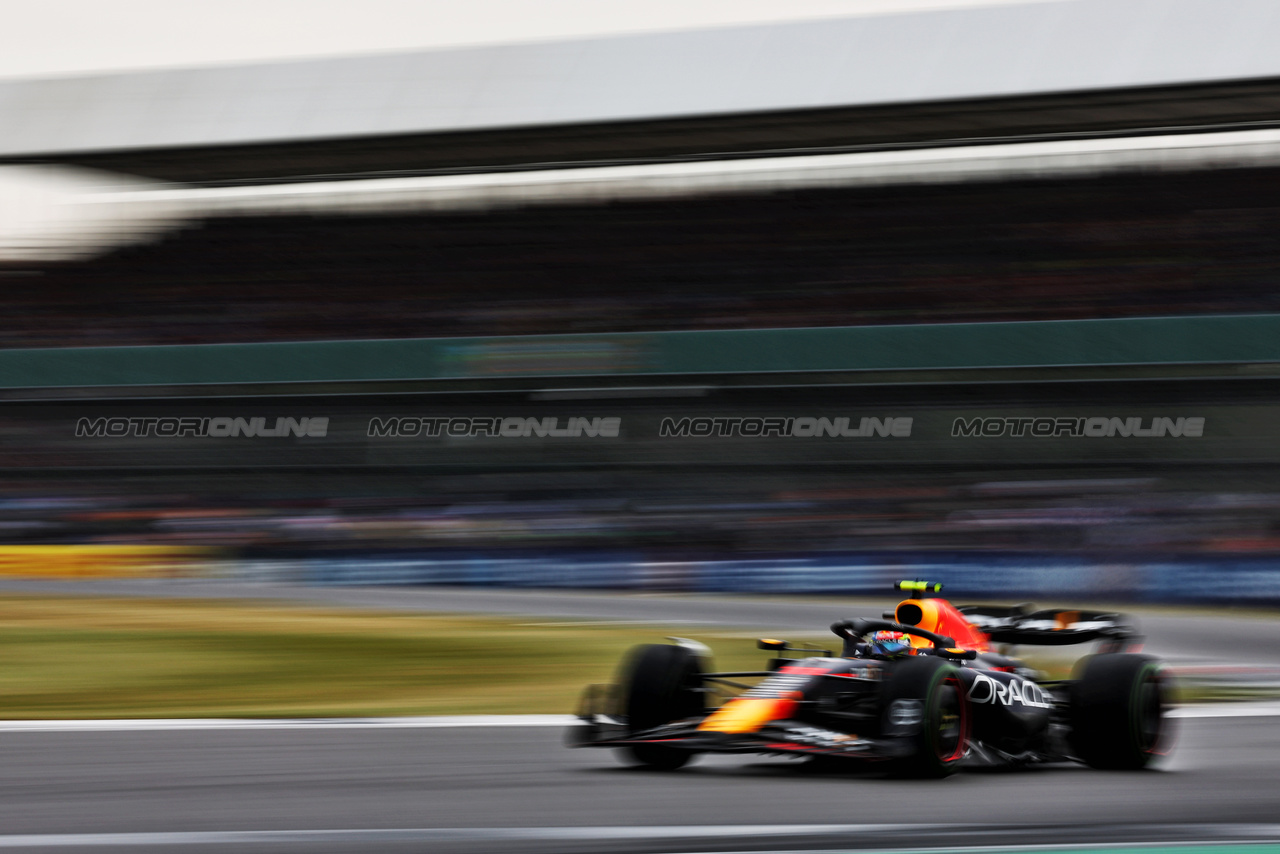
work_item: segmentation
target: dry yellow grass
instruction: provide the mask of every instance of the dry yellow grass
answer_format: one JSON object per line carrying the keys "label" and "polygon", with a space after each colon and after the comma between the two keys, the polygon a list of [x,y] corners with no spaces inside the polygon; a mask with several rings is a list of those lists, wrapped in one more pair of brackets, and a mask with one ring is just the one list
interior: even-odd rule
{"label": "dry yellow grass", "polygon": [[733,669],[762,667],[765,657],[748,637],[715,637],[719,632],[688,627],[539,624],[528,619],[406,614],[201,600],[149,600],[7,595],[0,598],[0,717],[7,719],[51,718],[347,716],[418,714],[571,713],[584,684],[609,680],[628,647],[675,634],[701,639],[717,650],[719,666]]}

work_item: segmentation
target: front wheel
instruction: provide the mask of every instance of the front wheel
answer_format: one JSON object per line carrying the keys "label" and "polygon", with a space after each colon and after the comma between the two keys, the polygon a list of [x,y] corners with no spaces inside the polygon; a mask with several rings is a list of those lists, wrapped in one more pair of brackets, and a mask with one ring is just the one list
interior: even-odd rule
{"label": "front wheel", "polygon": [[1091,656],[1080,663],[1072,685],[1070,706],[1071,742],[1080,759],[1093,768],[1115,770],[1135,770],[1147,767],[1157,757],[1167,754],[1172,741],[1172,727],[1166,716],[1172,687],[1158,660],[1150,656],[1124,653],[1109,653]]}
{"label": "front wheel", "polygon": [[919,656],[902,660],[894,669],[883,696],[882,726],[885,736],[905,739],[911,752],[893,762],[890,769],[895,776],[919,778],[942,778],[954,773],[967,752],[970,727],[970,709],[957,669],[942,658]]}
{"label": "front wheel", "polygon": [[[682,646],[655,644],[637,647],[629,657],[622,682],[626,692],[626,710],[629,733],[634,735],[669,722],[699,715],[703,712],[702,670],[698,657],[690,650]],[[694,755],[692,751],[651,744],[638,744],[626,748],[631,757],[642,765],[672,771],[686,764]]]}

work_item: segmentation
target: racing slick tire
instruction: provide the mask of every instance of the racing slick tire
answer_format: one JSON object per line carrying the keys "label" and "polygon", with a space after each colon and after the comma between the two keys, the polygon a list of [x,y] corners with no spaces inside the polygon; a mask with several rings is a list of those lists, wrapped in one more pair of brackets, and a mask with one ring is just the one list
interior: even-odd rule
{"label": "racing slick tire", "polygon": [[890,737],[900,736],[909,743],[910,753],[891,762],[889,770],[893,776],[916,778],[941,778],[954,774],[967,752],[971,720],[969,704],[956,667],[943,659],[931,656],[912,656],[894,665],[883,695],[882,722],[883,732]]}
{"label": "racing slick tire", "polygon": [[1114,770],[1138,770],[1146,767],[1157,757],[1167,754],[1172,737],[1171,721],[1165,716],[1172,687],[1158,660],[1150,656],[1127,653],[1104,653],[1085,658],[1078,664],[1070,695],[1070,741],[1079,759],[1092,768]]}
{"label": "racing slick tire", "polygon": [[[625,688],[625,707],[629,733],[635,734],[669,722],[703,714],[702,669],[697,655],[683,646],[652,644],[637,647],[629,657],[623,684]],[[643,765],[664,770],[674,770],[686,764],[694,755],[693,751],[650,744],[629,745],[626,750],[634,760]]]}

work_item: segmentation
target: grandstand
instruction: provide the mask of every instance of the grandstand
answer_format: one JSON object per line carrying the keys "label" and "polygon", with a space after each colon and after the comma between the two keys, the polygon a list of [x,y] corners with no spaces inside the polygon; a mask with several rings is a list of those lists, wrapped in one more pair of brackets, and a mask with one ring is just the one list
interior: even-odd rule
{"label": "grandstand", "polygon": [[580,204],[486,212],[219,218],[160,240],[83,261],[24,267],[40,284],[18,296],[22,309],[0,335],[6,347],[93,346],[594,333],[1268,313],[1280,311],[1280,297],[1271,285],[1280,269],[1280,250],[1273,238],[1280,215],[1272,200],[1280,186],[1280,168],[872,188],[824,189],[594,205]]}

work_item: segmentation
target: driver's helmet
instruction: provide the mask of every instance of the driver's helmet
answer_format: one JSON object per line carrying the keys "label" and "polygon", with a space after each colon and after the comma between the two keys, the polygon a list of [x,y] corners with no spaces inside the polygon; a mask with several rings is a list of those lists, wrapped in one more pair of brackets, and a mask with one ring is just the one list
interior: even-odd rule
{"label": "driver's helmet", "polygon": [[885,655],[902,655],[911,651],[911,644],[908,636],[904,632],[883,630],[875,632],[871,637],[871,646],[875,653]]}

